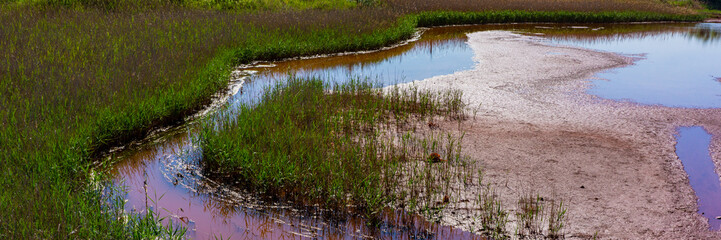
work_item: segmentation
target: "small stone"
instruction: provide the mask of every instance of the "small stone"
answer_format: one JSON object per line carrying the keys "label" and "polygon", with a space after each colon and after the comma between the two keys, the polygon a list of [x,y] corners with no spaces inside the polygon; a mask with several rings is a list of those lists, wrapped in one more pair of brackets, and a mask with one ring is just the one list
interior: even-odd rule
{"label": "small stone", "polygon": [[445,160],[441,159],[439,154],[437,153],[431,153],[429,157],[429,160],[434,163],[443,162],[445,162]]}
{"label": "small stone", "polygon": [[721,219],[721,216],[717,216],[716,219]]}
{"label": "small stone", "polygon": [[585,187],[583,185],[579,188],[584,189],[585,189]]}
{"label": "small stone", "polygon": [[445,195],[443,199],[443,203],[449,203],[449,199],[450,200],[448,195]]}

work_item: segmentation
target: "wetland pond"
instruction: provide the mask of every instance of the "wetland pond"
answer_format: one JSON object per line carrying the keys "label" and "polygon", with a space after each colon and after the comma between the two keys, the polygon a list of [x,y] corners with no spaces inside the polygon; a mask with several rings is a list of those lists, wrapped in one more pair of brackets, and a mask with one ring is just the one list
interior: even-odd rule
{"label": "wetland pond", "polygon": [[[717,108],[721,106],[721,83],[717,80],[721,75],[721,24],[702,23],[698,24],[638,24],[582,25],[532,24],[461,26],[427,29],[417,41],[379,51],[257,64],[237,70],[233,80],[235,90],[226,100],[229,106],[208,114],[233,114],[234,103],[256,101],[266,87],[288,78],[288,74],[299,76],[318,76],[336,81],[346,81],[352,78],[369,78],[386,86],[444,75],[473,68],[475,64],[472,50],[466,43],[466,33],[490,30],[508,30],[541,37],[551,44],[568,45],[619,53],[638,59],[632,65],[599,73],[592,80],[588,93],[604,98],[652,105],[657,104],[673,107],[696,108]],[[201,150],[192,143],[198,123],[192,120],[182,125],[159,131],[140,143],[128,146],[111,154],[117,163],[110,167],[115,183],[126,188],[126,211],[143,212],[144,208],[151,208],[160,214],[188,227],[187,236],[200,239],[219,237],[276,239],[281,238],[344,238],[351,239],[368,237],[402,239],[465,239],[478,237],[471,233],[427,221],[418,216],[390,210],[383,216],[380,227],[369,227],[361,217],[350,217],[344,220],[328,220],[321,209],[298,209],[287,203],[263,201],[253,194],[204,177],[199,165]],[[696,127],[680,129],[677,150],[699,199],[699,212],[708,217],[713,229],[718,229],[720,222],[713,217],[721,215],[721,187],[708,151],[709,135]]]}

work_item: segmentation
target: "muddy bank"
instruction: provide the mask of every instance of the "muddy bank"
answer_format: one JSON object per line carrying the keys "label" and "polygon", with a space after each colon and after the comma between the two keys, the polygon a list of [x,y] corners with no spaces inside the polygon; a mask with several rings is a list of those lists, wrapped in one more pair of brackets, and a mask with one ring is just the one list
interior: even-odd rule
{"label": "muddy bank", "polygon": [[[565,230],[567,238],[588,238],[594,235],[603,238],[652,238],[675,239],[681,238],[708,239],[721,237],[718,233],[709,231],[706,219],[697,212],[696,198],[681,164],[674,151],[676,126],[701,125],[712,134],[711,152],[718,172],[721,164],[721,111],[717,109],[687,109],[639,105],[634,103],[605,100],[585,93],[590,84],[588,80],[596,72],[632,64],[634,59],[620,55],[562,46],[549,46],[542,39],[500,31],[489,31],[469,34],[469,43],[475,54],[476,67],[470,70],[411,83],[421,88],[442,89],[453,88],[463,90],[467,101],[474,107],[478,106],[477,118],[468,120],[459,126],[455,123],[441,123],[442,130],[467,132],[464,139],[465,151],[483,167],[486,180],[491,182],[501,196],[505,207],[514,211],[520,195],[535,193],[550,199],[564,200],[568,208],[568,224]],[[473,228],[470,218],[478,214],[464,204],[452,203],[445,210],[444,223],[468,229]],[[476,193],[468,192],[465,198],[474,199]]]}

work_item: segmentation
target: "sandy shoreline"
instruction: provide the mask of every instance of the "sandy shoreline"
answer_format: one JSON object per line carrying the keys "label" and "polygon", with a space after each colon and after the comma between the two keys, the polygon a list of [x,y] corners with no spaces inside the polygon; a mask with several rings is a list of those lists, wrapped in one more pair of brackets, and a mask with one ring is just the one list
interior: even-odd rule
{"label": "sandy shoreline", "polygon": [[[476,67],[470,70],[410,83],[422,89],[463,89],[465,100],[473,106],[480,106],[475,120],[471,119],[461,125],[466,153],[478,160],[484,170],[486,179],[496,186],[507,209],[515,210],[518,197],[532,191],[548,198],[564,200],[568,207],[568,225],[565,229],[566,238],[589,238],[596,234],[600,238],[643,239],[715,239],[721,237],[719,233],[708,231],[707,220],[697,213],[696,198],[674,149],[675,141],[674,136],[677,126],[701,125],[714,136],[711,145],[711,151],[718,170],[721,163],[721,111],[717,109],[683,109],[642,105],[601,99],[584,92],[589,86],[589,80],[596,72],[632,64],[634,59],[611,53],[597,52],[579,48],[547,45],[538,39],[502,31],[488,31],[469,34],[469,43],[475,54]],[[444,211],[443,223],[470,229],[468,217],[477,213],[459,210],[461,205],[451,204]],[[457,123],[441,123],[441,129],[449,131],[458,131]],[[466,198],[473,198],[474,193],[468,193]]]}

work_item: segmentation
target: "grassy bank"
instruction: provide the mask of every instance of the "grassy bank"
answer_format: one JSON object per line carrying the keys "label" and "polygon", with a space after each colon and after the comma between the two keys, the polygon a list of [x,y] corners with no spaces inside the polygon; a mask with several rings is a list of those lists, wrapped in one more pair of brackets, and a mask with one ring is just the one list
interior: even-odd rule
{"label": "grassy bank", "polygon": [[376,3],[370,0],[362,1],[332,0],[316,0],[312,1],[294,0],[237,0],[233,1],[223,0],[5,0],[6,2],[21,6],[34,6],[56,8],[54,7],[77,8],[98,8],[106,10],[118,10],[122,11],[135,10],[140,10],[154,8],[161,8],[171,6],[179,6],[195,8],[227,10],[253,11],[262,10],[291,9],[299,10],[310,9],[337,9],[350,8],[359,5],[368,5]]}
{"label": "grassy bank", "polygon": [[[485,22],[530,21],[585,21],[590,18],[607,21],[692,20],[699,16],[671,15],[673,7],[653,14],[646,8],[630,8],[638,11],[619,13],[572,12],[537,14],[523,11],[479,12],[456,13],[430,6],[414,10],[409,6],[424,6],[424,2],[389,1],[384,7],[332,10],[283,11],[248,13],[208,10],[196,7],[180,6],[161,1],[157,5],[132,7],[113,7],[111,12],[104,4],[124,1],[86,1],[79,5],[72,1],[49,1],[54,4],[16,5],[20,3],[41,1],[5,1],[0,9],[0,47],[0,150],[5,160],[0,161],[0,209],[0,238],[129,238],[139,231],[119,219],[100,193],[92,188],[91,165],[103,151],[133,139],[142,138],[149,129],[179,121],[208,102],[212,95],[225,86],[230,68],[235,64],[297,56],[378,48],[412,36],[416,26],[471,23],[489,15]],[[479,11],[477,6],[467,11]]]}
{"label": "grassy bank", "polygon": [[464,12],[442,11],[424,12],[417,15],[418,26],[427,27],[460,24],[511,23],[536,22],[563,23],[606,23],[629,22],[673,21],[699,21],[703,20],[703,16],[697,15],[684,15],[644,12],[623,11],[621,12],[598,12],[588,13],[578,12],[556,11],[549,12],[545,11],[512,11],[475,12]]}

